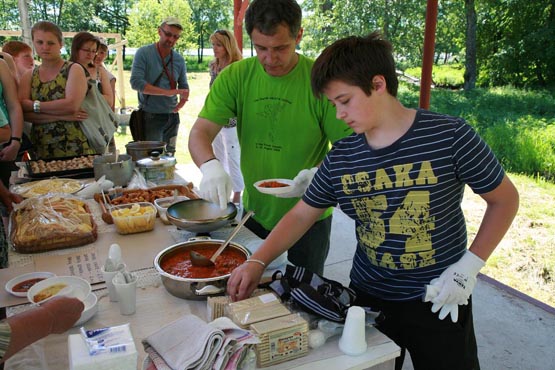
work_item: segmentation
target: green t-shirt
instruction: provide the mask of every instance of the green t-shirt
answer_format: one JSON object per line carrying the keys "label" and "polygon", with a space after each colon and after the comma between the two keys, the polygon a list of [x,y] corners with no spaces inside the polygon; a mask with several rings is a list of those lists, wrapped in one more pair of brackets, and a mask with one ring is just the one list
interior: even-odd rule
{"label": "green t-shirt", "polygon": [[0,128],[9,124],[9,114],[3,96],[3,86],[1,82],[0,80]]}
{"label": "green t-shirt", "polygon": [[[274,178],[284,178],[293,179],[299,171],[319,165],[330,148],[330,144],[352,133],[351,129],[343,122],[336,118],[336,111],[326,99],[315,99],[310,87],[310,74],[313,61],[300,54],[298,63],[289,74],[279,77],[274,77],[267,74],[256,57],[249,58],[229,65],[219,74],[211,88],[199,116],[223,126],[227,124],[230,117],[237,117],[237,128],[239,141],[241,148],[241,169],[245,183],[243,198],[245,209],[255,210],[254,218],[268,230],[272,229],[288,210],[296,204],[299,198],[279,198],[258,192],[252,185],[258,180]],[[324,216],[331,214],[331,208]]]}

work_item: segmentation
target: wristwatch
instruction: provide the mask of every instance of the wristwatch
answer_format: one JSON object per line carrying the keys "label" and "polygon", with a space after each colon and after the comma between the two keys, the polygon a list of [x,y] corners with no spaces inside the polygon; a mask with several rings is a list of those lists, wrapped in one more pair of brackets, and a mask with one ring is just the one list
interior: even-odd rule
{"label": "wristwatch", "polygon": [[39,100],[35,100],[33,103],[33,111],[36,113],[40,113],[40,102]]}
{"label": "wristwatch", "polygon": [[13,141],[18,141],[20,144],[22,141],[23,140],[19,137],[12,137],[10,138],[10,142]]}

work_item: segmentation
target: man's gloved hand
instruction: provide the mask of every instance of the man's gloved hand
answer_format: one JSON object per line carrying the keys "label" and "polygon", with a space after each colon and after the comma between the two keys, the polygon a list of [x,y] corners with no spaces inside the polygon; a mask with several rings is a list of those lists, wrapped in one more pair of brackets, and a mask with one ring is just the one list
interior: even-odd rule
{"label": "man's gloved hand", "polygon": [[301,170],[294,179],[294,183],[291,188],[288,192],[276,195],[276,197],[287,198],[302,197],[312,180],[318,169],[317,167],[313,167],[313,168]]}
{"label": "man's gloved hand", "polygon": [[231,180],[229,175],[227,174],[219,160],[215,159],[206,162],[199,167],[203,175],[199,188],[201,198],[219,205],[221,209],[225,209],[229,201],[232,190]]}
{"label": "man's gloved hand", "polygon": [[[475,285],[477,275],[481,268],[485,265],[484,261],[473,253],[467,250],[463,257],[444,271],[438,278],[433,280],[427,287],[427,293],[425,298],[432,298],[429,300],[433,303],[432,310],[435,313],[441,309],[439,318],[443,320],[450,312],[452,321],[456,322],[458,318],[458,305],[466,305]],[[432,299],[433,292],[437,287],[437,294]]]}

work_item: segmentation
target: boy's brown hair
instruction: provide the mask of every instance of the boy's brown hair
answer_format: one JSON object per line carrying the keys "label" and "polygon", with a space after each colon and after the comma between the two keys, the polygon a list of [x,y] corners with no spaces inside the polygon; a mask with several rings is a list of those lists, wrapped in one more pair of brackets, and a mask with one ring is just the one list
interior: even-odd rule
{"label": "boy's brown hair", "polygon": [[27,51],[32,51],[32,49],[29,45],[25,43],[20,41],[13,40],[5,43],[2,48],[2,51],[7,53],[13,56],[13,57],[17,57],[20,53]]}
{"label": "boy's brown hair", "polygon": [[398,83],[391,43],[383,38],[380,32],[376,31],[364,37],[352,36],[341,39],[326,47],[314,63],[311,74],[311,87],[316,97],[320,98],[324,90],[329,83],[336,80],[359,87],[370,97],[373,87],[372,78],[378,74],[385,78],[388,92],[393,96],[397,97]]}

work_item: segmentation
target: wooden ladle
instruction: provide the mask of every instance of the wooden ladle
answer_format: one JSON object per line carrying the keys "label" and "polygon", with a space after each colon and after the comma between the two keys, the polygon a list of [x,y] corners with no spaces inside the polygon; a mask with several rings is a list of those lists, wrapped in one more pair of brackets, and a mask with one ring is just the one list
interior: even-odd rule
{"label": "wooden ladle", "polygon": [[237,234],[240,229],[245,223],[254,213],[253,211],[248,211],[242,219],[214,254],[209,258],[206,257],[199,253],[194,251],[190,251],[191,263],[195,266],[202,266],[207,267],[215,265],[215,261],[217,258],[229,244],[232,238]]}

